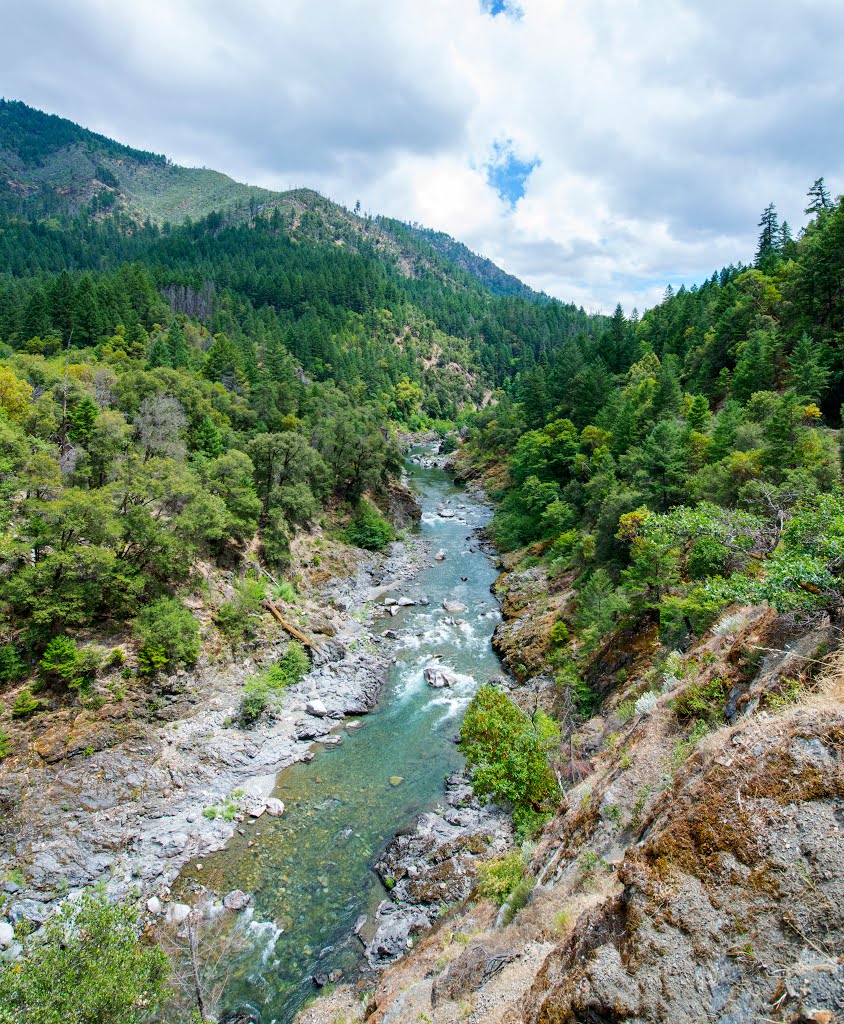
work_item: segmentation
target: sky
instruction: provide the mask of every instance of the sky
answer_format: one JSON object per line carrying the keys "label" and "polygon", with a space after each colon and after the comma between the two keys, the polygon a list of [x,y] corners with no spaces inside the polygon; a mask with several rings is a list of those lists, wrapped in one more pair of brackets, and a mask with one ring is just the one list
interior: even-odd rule
{"label": "sky", "polygon": [[166,154],[178,163],[219,169],[239,180],[278,189],[307,185],[342,203],[446,231],[534,287],[593,311],[645,309],[659,301],[667,285],[698,283],[722,265],[753,259],[760,213],[771,200],[796,231],[804,222],[805,192],[821,174],[835,196],[844,190],[844,2],[834,0],[382,0],[4,0],[0,52],[0,94],[66,117],[130,145]]}

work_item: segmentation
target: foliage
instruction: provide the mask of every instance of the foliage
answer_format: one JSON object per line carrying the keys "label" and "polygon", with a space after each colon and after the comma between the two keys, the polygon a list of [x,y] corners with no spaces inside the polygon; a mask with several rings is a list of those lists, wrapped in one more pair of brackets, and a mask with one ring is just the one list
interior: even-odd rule
{"label": "foliage", "polygon": [[460,746],[472,771],[473,787],[478,795],[509,801],[514,807],[514,819],[521,811],[544,812],[549,808],[557,792],[557,783],[549,764],[549,754],[559,738],[559,731],[555,723],[540,711],[532,718],[524,713],[502,692],[487,683],[478,690],[467,709],[461,728]]}
{"label": "foliage", "polygon": [[247,680],[238,706],[237,717],[238,723],[244,728],[249,728],[262,718],[273,706],[274,698],[290,686],[297,684],[310,669],[310,659],[301,644],[294,642],[289,644],[285,651],[277,661],[266,669]]}
{"label": "foliage", "polygon": [[13,643],[7,643],[0,646],[0,683],[7,683],[15,680],[24,674],[26,670],[26,666],[20,657],[16,648]]}
{"label": "foliage", "polygon": [[705,722],[714,723],[723,719],[723,706],[727,693],[727,686],[721,678],[717,676],[705,683],[694,683],[690,685],[677,696],[674,701],[674,711],[679,719],[699,719]]}
{"label": "foliage", "polygon": [[361,498],[350,523],[344,533],[345,540],[349,543],[366,549],[379,550],[386,546],[394,537],[394,532],[391,526],[380,514],[373,504]]}
{"label": "foliage", "polygon": [[7,733],[0,727],[0,760],[4,759],[8,755],[11,744]]}
{"label": "foliage", "polygon": [[140,643],[138,654],[139,667],[142,672],[151,674],[163,669],[194,665],[200,653],[200,634],[198,621],[186,606],[178,599],[165,597],[157,600],[144,607],[135,619],[134,628]]}
{"label": "foliage", "polygon": [[0,1023],[17,1024],[25,1020],[46,1024],[90,1024],[96,1021],[111,1024],[143,1024],[161,1003],[166,993],[169,963],[165,954],[156,946],[145,943],[139,937],[139,913],[127,904],[109,905],[102,892],[89,892],[76,899],[67,901],[47,922],[44,935],[24,939],[24,951],[20,959],[0,964]]}
{"label": "foliage", "polygon": [[71,689],[76,689],[86,686],[99,667],[101,660],[95,650],[83,650],[78,647],[76,641],[66,636],[57,636],[48,643],[39,662],[39,666],[46,681],[60,683]]}
{"label": "foliage", "polygon": [[11,713],[12,718],[22,718],[27,717],[37,711],[41,706],[40,702],[32,693],[30,689],[24,688],[18,693],[12,706]]}
{"label": "foliage", "polygon": [[265,595],[265,586],[257,580],[246,579],[236,586],[233,599],[223,602],[217,609],[215,620],[218,628],[232,644],[237,644],[254,635],[261,615],[261,603]]}
{"label": "foliage", "polygon": [[524,862],[519,851],[513,851],[500,857],[481,862],[478,866],[478,892],[484,898],[491,899],[500,906],[505,903],[513,890],[522,882],[525,872]]}

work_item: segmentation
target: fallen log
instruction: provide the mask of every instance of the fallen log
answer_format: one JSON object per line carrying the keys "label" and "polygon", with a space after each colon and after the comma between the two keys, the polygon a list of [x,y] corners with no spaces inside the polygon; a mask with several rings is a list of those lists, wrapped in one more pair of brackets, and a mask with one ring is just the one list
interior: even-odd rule
{"label": "fallen log", "polygon": [[299,629],[288,622],[284,619],[274,604],[269,599],[264,599],[261,603],[263,607],[271,613],[279,623],[283,629],[309,649],[315,652],[319,652],[319,647]]}

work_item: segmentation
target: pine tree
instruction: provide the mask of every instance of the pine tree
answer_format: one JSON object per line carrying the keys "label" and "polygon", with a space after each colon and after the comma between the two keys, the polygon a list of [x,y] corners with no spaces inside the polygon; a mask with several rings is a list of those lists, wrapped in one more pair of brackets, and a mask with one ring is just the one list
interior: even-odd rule
{"label": "pine tree", "polygon": [[781,234],[775,205],[772,201],[762,213],[758,227],[762,229],[760,233],[754,265],[764,273],[771,273],[776,270],[781,260]]}
{"label": "pine tree", "polygon": [[826,392],[832,372],[827,367],[818,348],[807,333],[803,332],[802,336],[796,344],[788,360],[792,385],[795,391],[803,400],[820,401]]}
{"label": "pine tree", "polygon": [[39,286],[34,289],[25,307],[18,333],[21,341],[27,341],[36,337],[41,337],[47,334],[50,328],[50,320],[47,299],[44,289]]}
{"label": "pine tree", "polygon": [[167,347],[169,351],[169,360],[167,365],[177,369],[187,367],[189,360],[189,355],[182,326],[178,320],[174,318],[169,327],[166,338]]}
{"label": "pine tree", "polygon": [[813,184],[807,194],[810,200],[804,212],[807,214],[819,214],[830,209],[831,207],[830,195],[825,186],[824,177],[819,177]]}
{"label": "pine tree", "polygon": [[699,394],[694,396],[686,418],[687,428],[691,431],[695,431],[699,433],[704,433],[708,427],[711,417],[708,401],[704,395]]}

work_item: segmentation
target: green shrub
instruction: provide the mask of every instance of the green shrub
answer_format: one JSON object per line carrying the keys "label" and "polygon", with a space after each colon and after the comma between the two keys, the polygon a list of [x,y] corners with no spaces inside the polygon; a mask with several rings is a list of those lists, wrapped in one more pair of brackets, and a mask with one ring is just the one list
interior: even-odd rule
{"label": "green shrub", "polygon": [[199,623],[189,609],[176,598],[161,598],[144,607],[135,619],[134,629],[141,642],[138,654],[139,670],[145,674],[153,674],[161,669],[194,665],[200,653]]}
{"label": "green shrub", "polygon": [[21,718],[26,717],[32,714],[40,708],[40,701],[34,697],[32,693],[27,687],[20,691],[12,705],[11,714],[13,718]]}
{"label": "green shrub", "polygon": [[519,911],[525,907],[528,902],[535,885],[535,880],[531,875],[527,874],[514,885],[509,895],[503,923],[507,924],[511,923]]}
{"label": "green shrub", "polygon": [[25,1021],[40,1024],[61,1024],[97,1022],[104,1024],[141,1024],[152,1016],[164,1000],[171,968],[167,957],[161,948],[139,938],[139,910],[126,904],[110,905],[102,892],[94,892],[65,903],[44,927],[44,936],[23,939],[24,952],[18,960],[0,963],[0,1024],[20,1024]]}
{"label": "green shrub", "polygon": [[623,724],[630,720],[635,714],[636,706],[636,702],[630,698],[619,703],[616,709],[616,712],[619,722]]}
{"label": "green shrub", "polygon": [[660,638],[667,647],[679,647],[685,643],[690,633],[700,637],[714,623],[724,607],[723,599],[710,595],[703,587],[695,587],[684,597],[669,595],[664,596],[659,606],[660,626]]}
{"label": "green shrub", "polygon": [[563,646],[569,643],[570,636],[569,629],[564,621],[561,619],[555,623],[550,632],[549,637],[549,644],[553,646]]}
{"label": "green shrub", "polygon": [[217,627],[233,645],[243,642],[248,637],[254,636],[261,616],[261,603],[265,596],[265,585],[255,580],[244,580],[235,589],[235,593],[232,599],[221,604],[217,610],[215,618]]}
{"label": "green shrub", "polygon": [[531,820],[526,811],[543,814],[559,790],[547,756],[557,743],[559,731],[553,720],[540,711],[532,719],[522,711],[502,692],[488,684],[481,687],[470,702],[461,727],[460,747],[472,772],[474,790],[480,797],[487,796],[512,802],[515,822],[517,814],[525,814],[525,821]]}
{"label": "green shrub", "polygon": [[4,759],[8,754],[10,749],[11,743],[7,733],[0,727],[0,760]]}
{"label": "green shrub", "polygon": [[310,668],[310,661],[303,647],[297,643],[291,643],[280,658],[269,668],[251,677],[244,686],[237,713],[238,724],[245,729],[253,725],[271,708],[273,695],[283,692],[287,687],[299,682]]}
{"label": "green shrub", "polygon": [[717,676],[708,682],[690,685],[674,699],[674,710],[677,717],[682,720],[694,718],[699,718],[710,723],[720,720],[723,716],[723,705],[726,698],[727,685],[721,677]]}
{"label": "green shrub", "polygon": [[269,702],[266,692],[257,688],[249,689],[248,685],[241,697],[237,712],[237,722],[243,728],[248,728],[254,725],[268,710]]}
{"label": "green shrub", "polygon": [[494,901],[500,906],[504,904],[510,894],[525,876],[525,868],[521,854],[517,850],[507,854],[479,864],[478,873],[479,882],[478,889],[481,896]]}
{"label": "green shrub", "polygon": [[66,636],[57,636],[49,642],[42,655],[39,665],[46,682],[59,682],[72,689],[84,688],[95,674],[101,663],[99,656],[93,649],[80,650],[74,640]]}
{"label": "green shrub", "polygon": [[271,593],[274,600],[280,600],[293,605],[298,599],[298,592],[294,584],[287,580],[283,580],[279,583],[272,586]]}
{"label": "green shrub", "polygon": [[383,518],[374,505],[365,499],[361,499],[349,524],[344,531],[344,538],[347,543],[363,548],[373,550],[380,550],[395,538],[392,526]]}
{"label": "green shrub", "polygon": [[0,683],[10,683],[26,673],[26,665],[19,656],[15,646],[11,643],[0,645]]}

